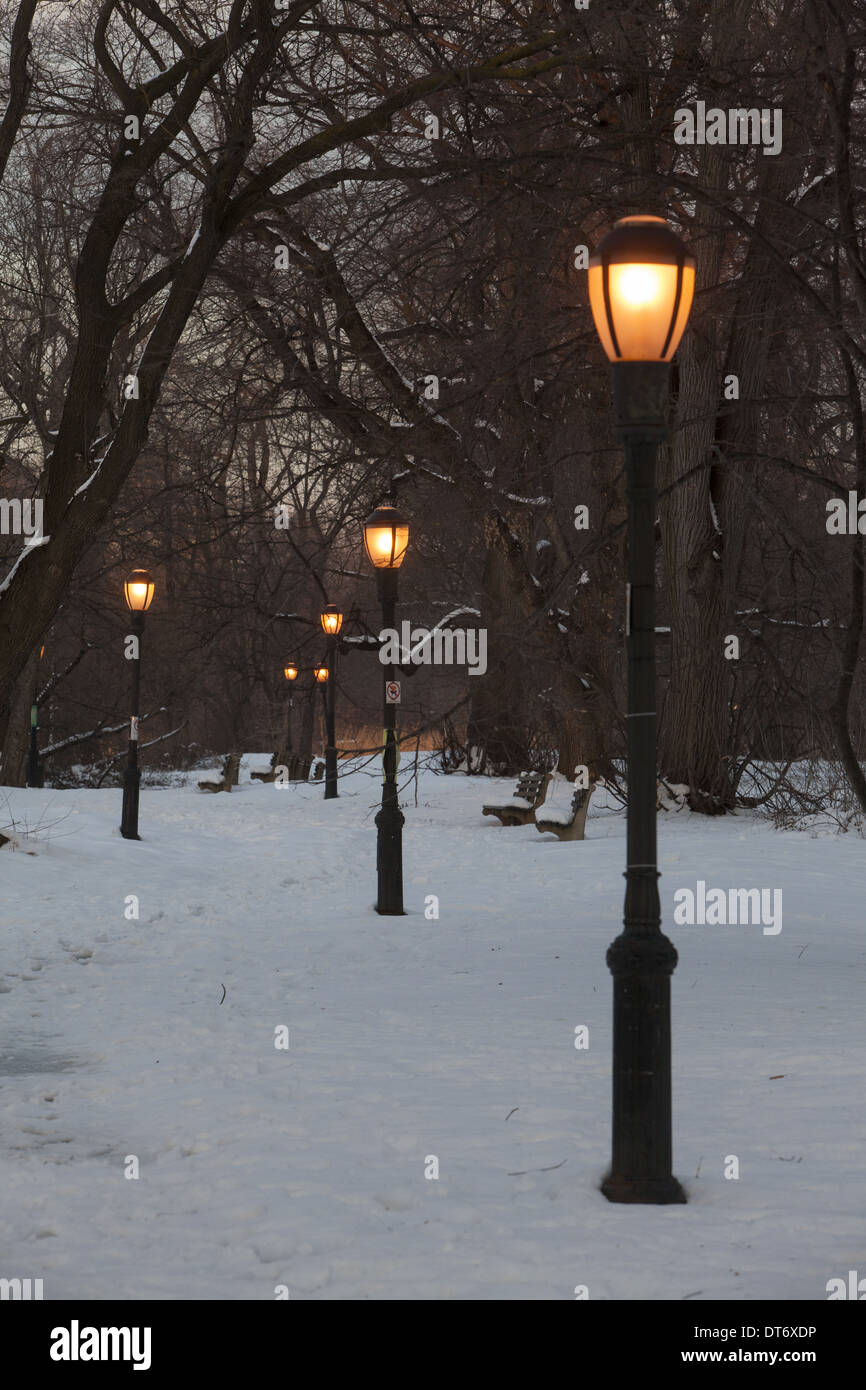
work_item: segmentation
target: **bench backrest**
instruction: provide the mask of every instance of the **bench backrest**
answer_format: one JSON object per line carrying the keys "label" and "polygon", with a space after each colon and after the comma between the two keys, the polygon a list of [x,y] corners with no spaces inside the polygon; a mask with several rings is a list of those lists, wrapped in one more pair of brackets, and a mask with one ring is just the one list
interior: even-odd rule
{"label": "bench backrest", "polygon": [[544,774],[536,771],[528,771],[520,774],[515,792],[515,796],[526,800],[534,804],[541,789]]}
{"label": "bench backrest", "polygon": [[548,809],[552,811],[564,811],[566,803],[569,807],[567,824],[572,824],[591,795],[592,785],[588,788],[578,787],[570,797],[568,803],[565,802],[565,789],[571,785],[570,781],[554,774],[552,795],[549,795],[543,811],[538,811],[540,820]]}

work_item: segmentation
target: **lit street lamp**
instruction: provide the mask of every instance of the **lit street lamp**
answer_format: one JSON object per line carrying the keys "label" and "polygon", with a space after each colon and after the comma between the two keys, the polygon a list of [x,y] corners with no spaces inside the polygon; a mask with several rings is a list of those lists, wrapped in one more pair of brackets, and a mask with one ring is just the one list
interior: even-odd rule
{"label": "lit street lamp", "polygon": [[337,638],[343,623],[343,614],[335,605],[331,604],[324,608],[320,615],[321,625],[328,639],[328,663],[330,674],[328,685],[326,704],[325,799],[332,799],[338,796],[337,785],[337,751],[335,741],[336,662],[337,648]]}
{"label": "lit street lamp", "polygon": [[[30,739],[26,783],[27,787],[38,788],[44,787],[44,774],[39,760],[38,745],[38,707],[39,669],[37,665],[37,672],[35,677],[33,698],[30,714]],[[43,643],[40,649],[39,658],[41,662],[45,648]]]}
{"label": "lit street lamp", "polygon": [[340,632],[343,621],[343,615],[336,605],[331,604],[324,608],[320,616],[320,619],[323,630],[329,637],[335,637]]}
{"label": "lit street lamp", "polygon": [[613,1134],[611,1167],[601,1187],[605,1197],[614,1202],[665,1204],[687,1200],[672,1168],[670,978],[677,964],[677,951],[661,930],[656,839],[655,552],[656,491],[655,460],[658,443],[667,436],[670,361],[685,329],[694,292],[695,262],[679,238],[661,217],[637,216],[619,220],[589,260],[589,300],[597,331],[611,364],[612,388],[617,430],[624,444],[626,464],[627,538],[628,777],[626,890],[623,933],[611,944],[606,958],[614,980],[613,1045]]}
{"label": "lit street lamp", "polygon": [[140,651],[144,625],[144,616],[151,603],[154,592],[154,582],[146,570],[135,570],[126,581],[124,587],[125,600],[132,616],[131,625],[134,641],[127,649],[127,656],[133,663],[132,702],[127,766],[124,775],[121,833],[124,838],[138,840],[138,817],[140,774],[138,762],[138,746],[141,655]]}
{"label": "lit street lamp", "polygon": [[[399,807],[397,781],[396,704],[388,701],[387,691],[394,678],[394,667],[385,667],[383,687],[384,733],[382,805],[376,816],[378,892],[376,910],[382,915],[403,915],[402,860],[402,828],[405,820]],[[364,523],[364,541],[368,557],[376,570],[378,595],[381,604],[383,629],[395,629],[399,568],[405,555],[409,537],[408,521],[395,507],[388,505],[377,508]]]}

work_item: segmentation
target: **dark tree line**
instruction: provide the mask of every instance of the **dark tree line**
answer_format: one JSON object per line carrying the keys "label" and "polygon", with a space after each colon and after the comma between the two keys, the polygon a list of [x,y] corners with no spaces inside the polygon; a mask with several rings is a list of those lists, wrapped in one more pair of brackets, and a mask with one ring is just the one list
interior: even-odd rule
{"label": "dark tree line", "polygon": [[[0,495],[43,498],[45,545],[0,536],[6,580],[0,599],[0,701],[5,781],[21,780],[26,719],[43,641],[57,681],[45,699],[59,738],[124,713],[119,583],[135,563],[153,569],[164,605],[144,672],[152,706],[199,748],[275,739],[283,655],[319,656],[314,616],[326,598],[375,627],[374,588],[360,552],[360,519],[389,494],[412,515],[414,538],[403,581],[406,618],[427,628],[453,610],[475,608],[488,635],[488,675],[423,671],[413,679],[406,724],[449,730],[473,768],[506,771],[552,756],[611,776],[623,747],[622,462],[611,428],[608,372],[589,315],[580,246],[592,247],[617,217],[639,210],[667,215],[697,255],[696,305],[676,363],[673,431],[660,468],[661,773],[710,814],[745,798],[753,762],[837,756],[863,808],[863,537],[828,534],[826,501],[866,490],[862,403],[866,285],[863,237],[864,12],[848,0],[621,0],[580,10],[564,4],[432,3],[424,13],[400,4],[82,3],[6,7],[1,157]],[[781,111],[782,151],[765,155],[760,144],[677,144],[675,112],[696,104]],[[375,667],[359,654],[344,664],[345,740],[377,725]],[[306,702],[304,738],[312,738],[316,704]]]}

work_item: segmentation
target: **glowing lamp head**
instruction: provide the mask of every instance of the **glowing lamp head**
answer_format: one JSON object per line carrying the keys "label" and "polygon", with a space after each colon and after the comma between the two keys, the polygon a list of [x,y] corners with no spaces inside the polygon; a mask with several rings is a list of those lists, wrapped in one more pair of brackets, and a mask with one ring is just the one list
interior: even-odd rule
{"label": "glowing lamp head", "polygon": [[129,609],[134,612],[146,612],[150,605],[154,594],[155,585],[149,573],[142,569],[137,569],[131,573],[124,585],[125,598]]}
{"label": "glowing lamp head", "polygon": [[298,673],[298,668],[296,664],[292,663],[288,663],[284,668],[284,676],[287,681],[292,682],[297,679]]}
{"label": "glowing lamp head", "polygon": [[617,221],[612,231],[604,237],[589,261],[589,298],[595,326],[607,356],[612,361],[670,362],[684,331],[694,295],[695,259],[664,219],[653,216],[632,216]]}
{"label": "glowing lamp head", "polygon": [[402,563],[408,545],[409,533],[408,520],[394,506],[386,505],[378,508],[368,517],[364,524],[364,541],[367,554],[373,566],[379,569],[398,569]]}
{"label": "glowing lamp head", "polygon": [[343,621],[343,615],[336,605],[329,605],[323,609],[320,615],[321,625],[325,633],[329,636],[335,636],[340,632]]}
{"label": "glowing lamp head", "polygon": [[319,665],[314,668],[314,673],[315,679],[319,684],[323,684],[327,683],[329,676],[329,671],[327,666],[323,665]]}

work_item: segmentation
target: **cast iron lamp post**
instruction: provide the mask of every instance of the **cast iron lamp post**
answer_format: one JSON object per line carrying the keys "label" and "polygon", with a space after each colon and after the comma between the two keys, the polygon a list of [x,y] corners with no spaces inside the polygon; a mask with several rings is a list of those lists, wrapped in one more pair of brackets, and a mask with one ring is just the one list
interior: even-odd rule
{"label": "cast iron lamp post", "polygon": [[[27,787],[40,788],[44,786],[44,774],[39,760],[38,745],[38,702],[39,676],[37,668],[30,714],[30,739],[26,783]],[[39,660],[43,657],[45,648],[43,643],[40,649]]]}
{"label": "cast iron lamp post", "polygon": [[323,663],[313,667],[313,672],[314,678],[321,692],[323,709],[327,725],[327,685],[330,673],[327,665]]}
{"label": "cast iron lamp post", "polygon": [[595,325],[612,367],[612,387],[617,431],[623,441],[626,461],[627,543],[628,766],[627,855],[624,931],[610,946],[606,958],[614,980],[613,1039],[613,1127],[611,1167],[601,1187],[605,1197],[614,1202],[668,1204],[687,1200],[672,1168],[670,978],[677,963],[677,951],[661,930],[656,841],[655,546],[656,497],[655,459],[658,443],[666,437],[669,396],[669,364],[686,325],[694,290],[694,259],[664,219],[647,216],[623,218],[601,242],[589,262],[589,297]]}
{"label": "cast iron lamp post", "polygon": [[285,758],[289,776],[291,777],[293,764],[293,750],[292,746],[293,732],[292,726],[293,722],[293,700],[294,684],[300,671],[296,663],[288,662],[284,667],[284,676],[288,684],[289,690],[287,712]]}
{"label": "cast iron lamp post", "polygon": [[320,614],[321,625],[328,639],[328,659],[329,675],[326,704],[325,794],[325,799],[332,799],[338,796],[337,785],[337,751],[335,741],[336,662],[337,646],[337,637],[343,625],[343,613],[334,605],[328,605]]}
{"label": "cast iron lamp post", "polygon": [[[402,858],[402,828],[405,820],[399,807],[397,781],[396,705],[387,700],[388,684],[394,680],[394,667],[389,665],[384,670],[384,733],[382,805],[376,816],[377,834],[377,873],[378,885],[376,911],[383,915],[403,915]],[[394,506],[378,507],[364,523],[364,541],[368,557],[376,570],[378,595],[381,604],[383,629],[395,629],[398,571],[406,552],[409,536],[409,522]]]}
{"label": "cast iron lamp post", "polygon": [[284,676],[289,685],[289,691],[287,713],[286,738],[286,756],[289,761],[292,756],[292,723],[294,682],[298,676],[298,666],[291,662],[284,666]]}
{"label": "cast iron lamp post", "polygon": [[130,657],[133,663],[132,702],[127,766],[124,775],[121,833],[124,838],[138,840],[138,818],[140,775],[138,760],[138,750],[141,650],[145,611],[149,608],[154,592],[154,582],[146,570],[135,570],[126,581],[124,587],[125,599],[132,616],[131,622],[132,634],[135,640]]}

